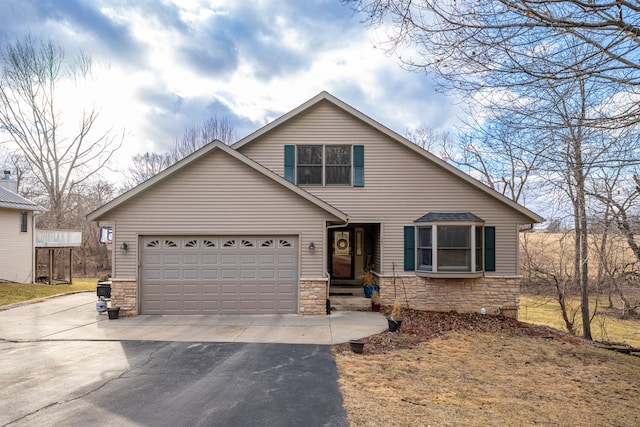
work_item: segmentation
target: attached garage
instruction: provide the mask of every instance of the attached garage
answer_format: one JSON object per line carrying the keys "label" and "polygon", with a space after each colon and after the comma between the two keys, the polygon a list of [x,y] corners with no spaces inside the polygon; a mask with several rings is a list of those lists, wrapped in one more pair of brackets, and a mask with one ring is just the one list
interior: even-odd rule
{"label": "attached garage", "polygon": [[140,314],[273,314],[296,313],[298,308],[298,236],[145,236],[140,238],[141,257]]}

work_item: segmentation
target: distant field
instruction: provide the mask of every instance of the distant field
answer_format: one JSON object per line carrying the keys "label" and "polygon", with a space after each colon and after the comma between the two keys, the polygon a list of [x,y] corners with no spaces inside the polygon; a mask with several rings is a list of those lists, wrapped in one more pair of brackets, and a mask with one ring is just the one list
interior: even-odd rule
{"label": "distant field", "polygon": [[42,284],[27,284],[5,283],[0,283],[0,306],[3,306],[25,301],[41,298],[62,293],[89,290],[96,291],[97,278],[77,278],[73,280],[73,284],[46,285]]}
{"label": "distant field", "polygon": [[[520,236],[521,256],[521,262],[525,262],[526,252],[524,249],[526,243],[530,253],[537,257],[537,253],[547,257],[547,262],[543,263],[553,262],[557,266],[561,264],[564,270],[571,273],[573,269],[574,237],[571,232],[563,233],[545,233],[536,232],[532,233],[525,233]],[[617,264],[626,264],[638,261],[624,238],[620,236],[614,236],[609,238],[606,252],[611,260]],[[597,249],[600,245],[601,235],[594,234],[589,236],[589,248],[590,252],[589,263],[589,274],[593,276],[597,275],[598,265]]]}
{"label": "distant field", "polygon": [[[627,344],[640,349],[640,320],[628,319],[619,319],[611,316],[601,315],[596,315],[591,324],[591,329],[594,340],[606,342],[611,342]],[[520,299],[519,320],[535,324],[546,325],[561,330],[566,331],[564,323],[562,319],[558,302],[549,297],[521,295]],[[581,330],[580,314],[576,318],[576,333],[580,335]],[[571,301],[573,307],[578,307],[579,303],[578,298]]]}

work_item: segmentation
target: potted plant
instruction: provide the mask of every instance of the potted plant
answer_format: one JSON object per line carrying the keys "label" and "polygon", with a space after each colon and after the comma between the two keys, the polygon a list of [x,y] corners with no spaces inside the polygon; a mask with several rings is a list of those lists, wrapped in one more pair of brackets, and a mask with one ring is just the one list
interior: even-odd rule
{"label": "potted plant", "polygon": [[397,332],[400,328],[402,322],[400,301],[396,298],[394,301],[392,312],[388,318],[387,317],[389,330],[391,332]]}
{"label": "potted plant", "polygon": [[374,290],[372,294],[371,301],[372,307],[372,311],[377,312],[381,311],[380,310],[380,297],[379,292],[378,290]]}
{"label": "potted plant", "polygon": [[117,319],[119,318],[119,314],[120,308],[118,307],[108,307],[107,310],[108,318],[111,319]]}
{"label": "potted plant", "polygon": [[350,340],[350,347],[352,351],[356,353],[361,354],[364,352],[364,346],[367,342],[363,339],[360,339],[356,340]]}
{"label": "potted plant", "polygon": [[371,298],[374,290],[375,283],[375,279],[372,271],[370,270],[366,270],[363,274],[363,287],[366,299],[367,298]]}

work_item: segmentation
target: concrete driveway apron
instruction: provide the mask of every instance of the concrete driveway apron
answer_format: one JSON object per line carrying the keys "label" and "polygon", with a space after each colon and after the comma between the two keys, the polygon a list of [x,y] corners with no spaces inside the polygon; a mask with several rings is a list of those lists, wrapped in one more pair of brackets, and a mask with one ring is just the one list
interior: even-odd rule
{"label": "concrete driveway apron", "polygon": [[94,293],[79,293],[48,299],[39,303],[21,305],[17,307],[0,311],[0,339],[20,341],[39,340],[143,340],[156,341],[276,343],[305,344],[335,344],[372,335],[388,329],[386,319],[377,312],[334,312],[329,316],[304,316],[292,314],[280,315],[193,315],[185,316],[163,315],[145,315],[109,320],[106,314],[98,314],[95,308],[96,298]]}

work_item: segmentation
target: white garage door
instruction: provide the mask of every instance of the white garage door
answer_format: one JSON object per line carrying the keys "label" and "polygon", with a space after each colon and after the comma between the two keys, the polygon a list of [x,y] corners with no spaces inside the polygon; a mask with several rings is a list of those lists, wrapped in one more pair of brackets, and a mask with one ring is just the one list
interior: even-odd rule
{"label": "white garage door", "polygon": [[141,238],[141,273],[140,298],[142,314],[209,314],[296,313],[298,302],[297,282],[298,260],[297,237],[289,236],[262,237],[256,236],[223,237],[215,236],[154,236]]}

